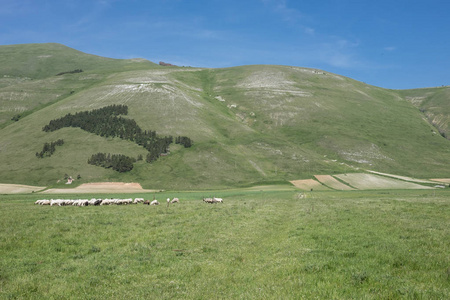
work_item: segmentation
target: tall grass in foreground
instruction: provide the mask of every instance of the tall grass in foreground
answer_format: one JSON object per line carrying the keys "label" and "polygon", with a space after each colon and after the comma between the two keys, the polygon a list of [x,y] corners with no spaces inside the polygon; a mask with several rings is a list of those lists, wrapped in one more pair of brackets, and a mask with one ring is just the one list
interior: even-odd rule
{"label": "tall grass in foreground", "polygon": [[216,195],[225,197],[225,204],[210,205],[201,202],[202,193],[157,193],[158,201],[167,197],[180,196],[180,205],[152,207],[142,205],[87,207],[54,207],[33,205],[33,201],[43,195],[0,196],[0,299],[7,299],[78,299],[82,298],[97,299],[295,299],[303,298],[338,299],[360,298],[369,299],[409,298],[414,299],[450,299],[450,195],[448,191],[309,192],[306,198],[300,198],[298,192],[242,191],[237,190]]}

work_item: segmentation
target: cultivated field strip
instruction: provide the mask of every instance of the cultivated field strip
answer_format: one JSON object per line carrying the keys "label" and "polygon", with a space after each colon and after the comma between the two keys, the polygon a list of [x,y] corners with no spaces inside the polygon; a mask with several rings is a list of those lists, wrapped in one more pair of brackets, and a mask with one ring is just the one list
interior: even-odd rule
{"label": "cultivated field strip", "polygon": [[319,182],[313,179],[307,179],[305,180],[296,180],[290,181],[294,186],[303,190],[328,190],[330,189]]}
{"label": "cultivated field strip", "polygon": [[434,183],[433,181],[429,180],[420,179],[408,177],[406,176],[402,176],[391,174],[384,173],[375,171],[371,171],[369,170],[370,173],[381,175],[398,179],[406,181],[414,182],[419,183]]}
{"label": "cultivated field strip", "polygon": [[315,175],[313,176],[323,184],[331,188],[338,190],[353,190],[355,189],[351,187],[337,180],[337,179],[330,175]]}
{"label": "cultivated field strip", "polygon": [[381,176],[372,174],[360,173],[352,173],[348,174],[341,174],[334,176],[345,182],[358,189],[414,189],[430,189],[431,187],[426,186],[414,183]]}

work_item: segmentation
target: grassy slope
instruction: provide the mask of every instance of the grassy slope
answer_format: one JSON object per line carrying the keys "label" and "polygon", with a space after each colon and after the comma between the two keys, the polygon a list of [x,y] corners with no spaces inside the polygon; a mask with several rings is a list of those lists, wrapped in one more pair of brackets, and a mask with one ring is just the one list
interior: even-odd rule
{"label": "grassy slope", "polygon": [[[11,117],[18,114],[25,116],[52,103],[64,98],[75,92],[85,89],[95,83],[100,81],[113,72],[135,69],[145,69],[157,67],[154,63],[144,60],[129,60],[105,58],[84,53],[60,44],[26,44],[22,45],[16,45],[0,46],[0,128],[10,124]],[[55,76],[59,73],[70,71],[81,68],[84,72],[80,74],[71,74],[64,76]]]}
{"label": "grassy slope", "polygon": [[437,132],[450,139],[450,87],[446,87],[418,89],[399,91],[405,98],[422,111],[426,116],[429,122],[437,128]]}
{"label": "grassy slope", "polygon": [[46,44],[28,44],[0,46],[0,64],[2,67],[0,71],[0,77],[9,78],[19,77],[20,78],[27,77],[31,79],[40,79],[50,77],[62,72],[71,71],[77,69],[82,69],[83,71],[98,70],[110,72],[111,71],[118,71],[131,68],[135,69],[137,64],[145,68],[157,66],[153,63],[145,60],[128,60],[107,58],[84,53],[60,44],[54,43]]}
{"label": "grassy slope", "polygon": [[[446,299],[450,298],[449,217],[449,190],[430,191],[328,192],[307,193],[307,197],[299,199],[296,191],[277,192],[265,191],[245,192],[241,190],[215,194],[224,198],[224,204],[212,205],[202,203],[203,193],[163,193],[155,195],[158,200],[178,196],[181,200],[180,205],[154,207],[141,205],[84,207],[54,207],[32,205],[33,201],[43,196],[30,195],[0,196],[0,248],[0,298],[43,299],[87,298],[92,299],[242,299]],[[82,198],[99,197],[111,197],[115,195],[83,195]],[[132,195],[152,200],[153,194]],[[131,195],[117,195],[121,198]]]}
{"label": "grassy slope", "polygon": [[[107,69],[100,59],[91,65],[99,68],[77,74],[71,74],[43,79],[54,91],[64,94],[48,105],[41,107],[26,117],[2,129],[0,137],[0,163],[4,171],[0,175],[0,182],[52,185],[66,173],[75,176],[80,173],[84,181],[138,181],[147,188],[195,189],[216,188],[308,178],[315,174],[327,174],[352,172],[359,168],[366,168],[384,172],[419,177],[447,177],[450,160],[449,142],[440,136],[432,134],[432,127],[422,119],[421,112],[400,96],[401,92],[381,89],[340,76],[310,69],[275,66],[246,66],[222,69],[164,68],[150,65],[113,60]],[[187,135],[195,141],[191,150],[173,146],[170,155],[153,164],[139,163],[128,175],[87,165],[86,160],[92,154],[100,151],[137,156],[146,152],[134,144],[116,139],[107,140],[77,129],[66,129],[44,134],[40,129],[50,120],[72,112],[97,108],[115,103],[129,105],[129,117],[135,119],[143,129],[152,129],[164,135]],[[44,143],[63,138],[67,144],[57,150],[54,156],[39,161],[34,155]],[[11,85],[5,88],[17,91],[17,86]],[[41,93],[52,95],[49,88]],[[33,104],[27,103],[23,107],[32,108]],[[3,98],[0,105],[7,105]]]}

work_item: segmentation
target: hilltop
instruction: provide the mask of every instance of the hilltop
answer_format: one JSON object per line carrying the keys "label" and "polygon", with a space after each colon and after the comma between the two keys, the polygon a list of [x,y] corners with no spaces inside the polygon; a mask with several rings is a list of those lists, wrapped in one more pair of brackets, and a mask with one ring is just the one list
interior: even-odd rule
{"label": "hilltop", "polygon": [[[266,184],[311,178],[318,174],[332,174],[351,173],[370,170],[419,178],[449,178],[450,152],[450,141],[445,138],[448,134],[450,88],[444,87],[422,90],[389,90],[369,85],[346,77],[320,70],[288,66],[256,65],[217,69],[160,66],[143,59],[125,60],[105,58],[83,53],[59,44],[31,44],[23,45],[0,46],[0,164],[2,168],[0,182],[52,186],[66,174],[81,177],[79,183],[102,181],[138,182],[145,188],[158,189],[203,189]],[[64,128],[51,132],[45,132],[41,129],[52,120],[74,113],[102,108],[114,104],[127,105],[128,113],[124,118],[133,119],[142,129],[155,131],[160,136],[187,136],[193,140],[193,147],[187,148],[171,143],[169,154],[152,163],[137,161],[130,172],[122,173],[87,164],[88,157],[99,152],[117,153],[132,157],[145,156],[147,151],[136,143],[116,137],[104,137],[76,128]],[[41,151],[44,143],[59,140],[65,140],[52,156],[38,159],[34,153]]]}

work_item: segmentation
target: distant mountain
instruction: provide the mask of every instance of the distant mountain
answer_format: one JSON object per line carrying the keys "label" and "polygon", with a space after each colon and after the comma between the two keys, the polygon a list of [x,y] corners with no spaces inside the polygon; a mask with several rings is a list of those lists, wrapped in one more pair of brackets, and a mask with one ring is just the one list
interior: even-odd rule
{"label": "distant mountain", "polygon": [[[124,60],[105,58],[83,53],[59,44],[31,44],[23,45],[0,46],[0,178],[0,182],[42,185],[52,185],[65,176],[81,177],[80,182],[107,181],[140,182],[145,188],[174,189],[197,189],[245,186],[309,178],[317,174],[331,174],[369,170],[423,178],[450,177],[450,141],[443,137],[449,135],[449,87],[403,91],[383,89],[321,70],[285,66],[257,65],[218,69],[175,67],[164,67],[142,59]],[[146,156],[148,151],[133,141],[97,135],[78,128],[64,128],[46,133],[41,129],[52,120],[74,113],[101,108],[113,104],[122,104],[128,106],[128,114],[121,117],[134,120],[141,129],[155,131],[160,136],[185,136],[193,139],[192,147],[186,148],[174,143],[170,145],[168,154],[151,163],[139,159],[131,171],[122,173],[88,164],[91,155],[101,152],[135,157]],[[65,142],[49,157],[37,158],[35,153],[41,151],[45,142],[50,143],[62,138]]]}

